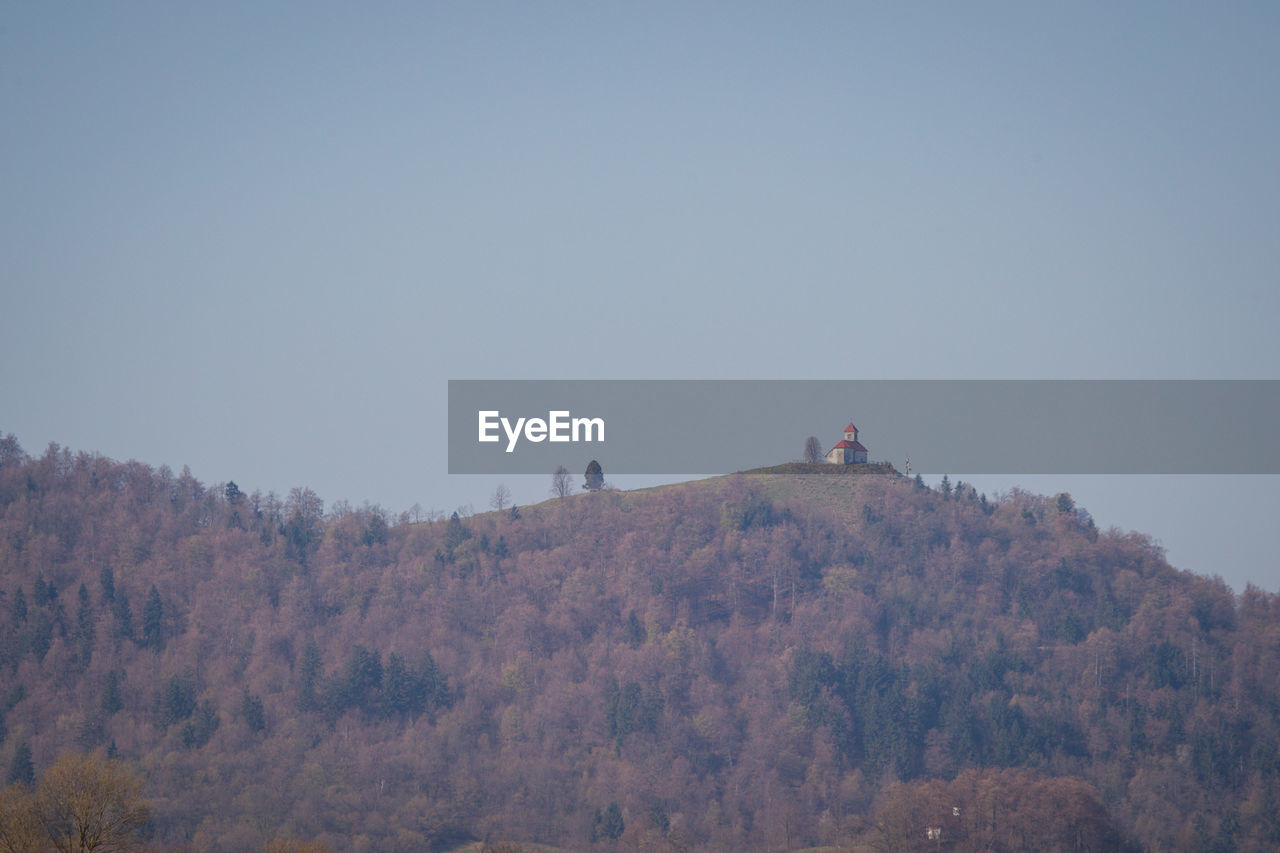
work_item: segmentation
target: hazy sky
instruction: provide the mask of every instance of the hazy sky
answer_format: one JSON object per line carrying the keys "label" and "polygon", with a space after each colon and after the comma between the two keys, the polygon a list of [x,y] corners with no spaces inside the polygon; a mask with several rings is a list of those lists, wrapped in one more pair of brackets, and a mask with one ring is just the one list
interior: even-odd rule
{"label": "hazy sky", "polygon": [[[37,454],[49,442],[191,471],[208,484],[233,479],[249,491],[311,486],[329,502],[484,508],[495,480],[445,474],[445,382],[451,378],[1280,378],[1280,4],[519,3],[0,3],[0,426]],[[1151,532],[1178,566],[1280,589],[1272,530],[1280,505],[1277,477],[1021,479],[1037,491],[1071,490],[1101,523]],[[549,480],[510,478],[517,503],[545,498]],[[1188,453],[1232,453],[1188,437]]]}

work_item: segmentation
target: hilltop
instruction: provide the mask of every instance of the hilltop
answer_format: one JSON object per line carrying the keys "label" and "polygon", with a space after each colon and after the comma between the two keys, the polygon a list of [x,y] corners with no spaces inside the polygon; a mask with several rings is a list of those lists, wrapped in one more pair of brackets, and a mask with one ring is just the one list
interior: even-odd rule
{"label": "hilltop", "polygon": [[961,483],[944,493],[891,472],[826,477],[787,466],[634,492],[583,493],[513,510],[410,525],[374,507],[329,509],[306,488],[283,498],[55,447],[32,459],[10,442],[0,454],[0,756],[8,767],[25,748],[37,774],[64,751],[106,748],[138,769],[153,809],[152,843],[165,848],[253,850],[274,836],[319,840],[339,850],[440,850],[500,837],[561,849],[780,850],[820,845],[921,847],[934,827],[953,849],[1273,849],[1280,837],[1279,597],[1251,588],[1238,598],[1219,580],[1173,569],[1143,535],[1101,529],[1068,497],[1015,493],[990,501]]}

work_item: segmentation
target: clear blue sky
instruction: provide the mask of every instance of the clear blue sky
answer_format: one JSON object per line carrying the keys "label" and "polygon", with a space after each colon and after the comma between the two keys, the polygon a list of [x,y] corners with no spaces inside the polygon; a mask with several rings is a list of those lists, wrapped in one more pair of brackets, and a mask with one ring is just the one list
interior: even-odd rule
{"label": "clear blue sky", "polygon": [[[1280,250],[1280,6],[1273,2],[1219,4],[549,3],[540,4],[154,3],[73,4],[0,2],[0,427],[37,453],[49,442],[191,470],[203,480],[278,492],[309,485],[330,502],[484,508],[496,481],[446,475],[444,394],[448,378],[1277,378]],[[1280,507],[1277,477],[1025,480],[1048,493],[1068,487],[1100,522],[1152,533],[1178,566],[1280,589],[1271,527]],[[543,499],[546,481],[511,478],[518,503]],[[1188,453],[1231,453],[1187,437]]]}

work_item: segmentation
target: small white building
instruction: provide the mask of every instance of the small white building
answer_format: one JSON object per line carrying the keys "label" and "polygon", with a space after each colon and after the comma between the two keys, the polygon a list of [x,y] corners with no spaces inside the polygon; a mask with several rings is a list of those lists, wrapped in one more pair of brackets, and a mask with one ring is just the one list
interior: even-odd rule
{"label": "small white building", "polygon": [[826,455],[827,463],[850,465],[848,464],[866,463],[868,459],[868,451],[858,440],[858,430],[854,424],[849,423],[844,430],[844,438],[831,449]]}

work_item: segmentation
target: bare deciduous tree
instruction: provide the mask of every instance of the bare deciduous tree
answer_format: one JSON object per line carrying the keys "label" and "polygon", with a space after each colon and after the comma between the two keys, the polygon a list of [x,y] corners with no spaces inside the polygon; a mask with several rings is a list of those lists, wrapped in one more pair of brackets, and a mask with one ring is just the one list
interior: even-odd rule
{"label": "bare deciduous tree", "polygon": [[140,795],[140,782],[119,762],[95,754],[61,756],[45,773],[36,791],[33,807],[35,818],[60,853],[88,853],[125,848],[131,839],[149,818],[150,810]]}
{"label": "bare deciduous tree", "polygon": [[558,498],[562,498],[571,494],[574,488],[569,470],[563,466],[558,466],[552,476],[551,492]]}
{"label": "bare deciduous tree", "polygon": [[32,808],[32,794],[27,786],[20,784],[13,784],[0,791],[0,853],[25,853],[29,851],[41,849],[41,833]]}
{"label": "bare deciduous tree", "polygon": [[822,445],[816,436],[811,436],[806,439],[804,447],[804,462],[811,464],[816,464],[823,461]]}
{"label": "bare deciduous tree", "polygon": [[494,509],[500,511],[504,509],[509,505],[511,498],[511,491],[503,484],[499,484],[492,494],[490,501],[490,506]]}

